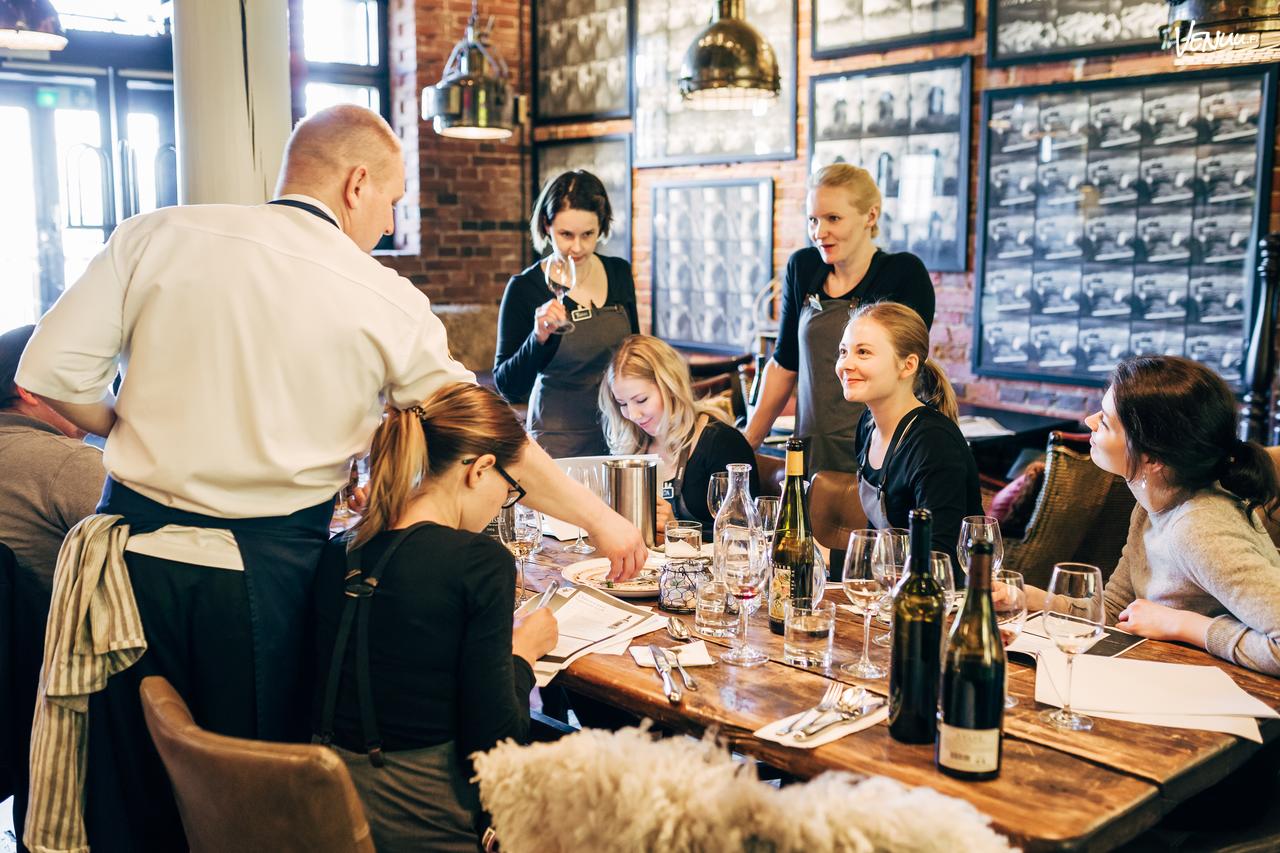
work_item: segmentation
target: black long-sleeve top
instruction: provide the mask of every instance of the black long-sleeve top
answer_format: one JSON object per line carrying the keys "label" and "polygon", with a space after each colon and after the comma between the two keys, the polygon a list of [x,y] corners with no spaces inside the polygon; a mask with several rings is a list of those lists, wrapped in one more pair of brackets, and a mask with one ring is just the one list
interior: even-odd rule
{"label": "black long-sleeve top", "polygon": [[729,463],[745,463],[752,466],[749,480],[752,495],[759,495],[759,481],[754,451],[743,435],[735,428],[713,418],[708,421],[688,459],[682,484],[681,496],[687,512],[679,515],[702,523],[704,533],[709,535],[713,528],[714,520],[707,505],[707,495],[711,474],[725,470]]}
{"label": "black long-sleeve top", "polygon": [[[950,554],[954,558],[962,519],[968,515],[983,515],[977,466],[971,451],[957,424],[934,409],[922,405],[915,421],[901,437],[888,460],[887,470],[871,468],[869,461],[864,461],[859,472],[869,484],[877,486],[884,482],[888,521],[893,527],[908,528],[910,511],[917,508],[928,509],[933,515],[932,548]],[[860,460],[871,438],[874,422],[868,409],[859,421],[855,447]]]}
{"label": "black long-sleeve top", "polygon": [[[840,297],[863,304],[879,301],[891,301],[909,306],[922,316],[927,327],[931,327],[935,309],[935,295],[932,281],[923,262],[915,254],[877,251],[863,279],[850,291]],[[795,372],[799,367],[799,323],[801,310],[808,295],[820,293],[833,267],[823,261],[817,247],[807,247],[792,254],[788,261],[783,282],[779,332],[772,358],[782,367]]]}
{"label": "black long-sleeve top", "polygon": [[[540,264],[536,263],[509,280],[500,306],[493,376],[497,389],[509,403],[522,403],[528,400],[537,376],[551,361],[559,347],[560,335],[550,335],[544,343],[539,343],[535,333],[535,312],[538,307],[555,296],[546,284]],[[597,255],[604,267],[607,279],[606,305],[621,305],[629,318],[632,334],[639,334],[639,326],[634,283],[630,264],[625,259]],[[564,304],[570,312],[579,306],[572,299],[566,298]]]}
{"label": "black long-sleeve top", "polygon": [[[385,569],[374,596],[369,625],[370,677],[377,721],[386,751],[416,749],[455,740],[459,756],[488,749],[504,738],[527,739],[529,727],[529,695],[535,679],[528,663],[512,653],[513,610],[516,578],[513,559],[501,544],[483,535],[424,522],[414,526]],[[314,720],[317,730],[333,648],[345,601],[344,578],[347,568],[344,545],[335,540],[323,554],[313,594],[316,620]],[[355,669],[355,628],[353,624],[335,715],[335,743],[351,751],[364,752]],[[384,531],[364,545],[363,568],[369,573],[397,531]]]}

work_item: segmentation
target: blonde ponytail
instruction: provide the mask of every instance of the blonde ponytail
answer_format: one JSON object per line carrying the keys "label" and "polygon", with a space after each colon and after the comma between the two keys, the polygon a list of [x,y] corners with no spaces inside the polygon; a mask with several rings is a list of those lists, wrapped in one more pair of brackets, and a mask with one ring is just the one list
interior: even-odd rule
{"label": "blonde ponytail", "polygon": [[420,487],[428,459],[426,442],[417,412],[388,408],[381,425],[375,433],[370,453],[370,473],[366,508],[348,544],[349,549],[358,548],[391,526]]}
{"label": "blonde ponytail", "polygon": [[916,375],[913,391],[917,399],[954,421],[959,421],[958,405],[954,389],[942,368],[933,359],[923,361]]}

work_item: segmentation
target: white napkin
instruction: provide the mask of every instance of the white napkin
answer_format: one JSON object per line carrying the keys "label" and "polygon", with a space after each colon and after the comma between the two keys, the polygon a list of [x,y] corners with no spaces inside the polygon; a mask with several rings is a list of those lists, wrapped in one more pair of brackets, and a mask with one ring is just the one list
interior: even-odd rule
{"label": "white napkin", "polygon": [[543,534],[551,536],[559,541],[565,541],[576,540],[579,530],[577,526],[557,519],[550,515],[544,514],[543,519]]}
{"label": "white napkin", "polygon": [[[802,740],[798,740],[794,731],[786,735],[780,735],[776,733],[801,716],[805,711],[775,721],[757,730],[753,734],[758,738],[795,748],[810,749],[830,743],[879,723],[887,719],[889,711],[887,701],[876,709],[857,719],[833,725],[815,737]],[[875,701],[869,694],[866,701]],[[882,702],[884,697],[878,697]]]}
{"label": "white napkin", "polygon": [[[668,651],[674,652],[681,663],[686,667],[711,665],[715,663],[702,640],[698,640],[684,645],[668,648]],[[642,667],[654,667],[653,657],[648,644],[630,647],[630,653],[637,664]]]}

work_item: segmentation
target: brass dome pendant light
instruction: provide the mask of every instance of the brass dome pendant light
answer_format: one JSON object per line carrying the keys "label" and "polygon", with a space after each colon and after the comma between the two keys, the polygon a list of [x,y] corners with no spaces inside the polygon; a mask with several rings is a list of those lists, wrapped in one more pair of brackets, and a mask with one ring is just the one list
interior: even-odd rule
{"label": "brass dome pendant light", "polygon": [[50,0],[0,0],[0,48],[8,49],[53,51],[63,49],[68,43],[57,12]]}
{"label": "brass dome pendant light", "polygon": [[746,20],[745,0],[716,0],[711,22],[695,38],[683,57],[678,84],[684,102],[697,109],[726,110],[750,108],[778,97],[782,88],[776,53],[762,34]]}
{"label": "brass dome pendant light", "polygon": [[423,89],[421,103],[423,120],[431,120],[436,133],[447,137],[486,140],[508,139],[515,129],[515,98],[510,89],[507,64],[486,45],[493,25],[492,16],[483,32],[477,32],[478,16],[478,2],[474,0],[463,40],[455,45],[445,65],[441,82]]}

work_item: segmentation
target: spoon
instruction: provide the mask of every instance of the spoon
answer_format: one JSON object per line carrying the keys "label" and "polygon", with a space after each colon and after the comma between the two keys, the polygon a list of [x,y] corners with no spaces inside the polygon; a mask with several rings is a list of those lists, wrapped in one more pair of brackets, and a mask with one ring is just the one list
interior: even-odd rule
{"label": "spoon", "polygon": [[670,616],[667,622],[667,629],[670,636],[674,639],[681,642],[691,640],[691,635],[688,628],[681,620],[674,616]]}

